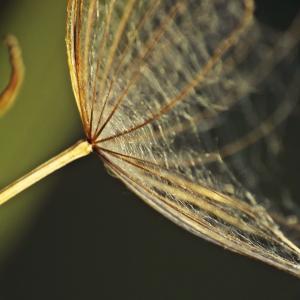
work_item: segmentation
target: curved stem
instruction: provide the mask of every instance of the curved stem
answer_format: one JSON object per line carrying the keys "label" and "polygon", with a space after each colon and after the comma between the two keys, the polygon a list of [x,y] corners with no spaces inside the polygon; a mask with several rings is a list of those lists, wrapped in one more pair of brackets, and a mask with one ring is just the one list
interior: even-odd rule
{"label": "curved stem", "polygon": [[10,62],[12,70],[9,82],[4,91],[0,93],[0,116],[4,114],[13,104],[16,97],[22,85],[24,77],[24,65],[21,50],[19,46],[18,41],[13,35],[8,35],[5,39],[5,44],[8,48],[10,57]]}
{"label": "curved stem", "polygon": [[55,171],[76,160],[89,154],[93,151],[92,146],[87,141],[81,140],[66,150],[51,159],[33,170],[24,176],[9,185],[0,191],[0,206],[21,192],[42,179]]}

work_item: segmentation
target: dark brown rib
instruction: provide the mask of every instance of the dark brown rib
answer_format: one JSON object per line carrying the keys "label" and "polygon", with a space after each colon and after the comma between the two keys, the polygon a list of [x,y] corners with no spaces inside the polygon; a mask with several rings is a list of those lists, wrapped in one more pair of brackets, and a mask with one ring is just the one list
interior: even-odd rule
{"label": "dark brown rib", "polygon": [[[84,91],[85,108],[88,113],[88,103],[87,99],[88,99],[87,95],[88,95],[87,89],[87,85],[89,74],[88,70],[89,50],[90,52],[92,29],[95,22],[97,0],[90,0],[89,4],[86,23],[88,23],[85,25],[86,29],[84,35],[84,39],[83,60],[83,67],[84,76],[83,85],[85,86]],[[87,116],[88,118],[88,122],[90,125],[90,120],[91,118]]]}
{"label": "dark brown rib", "polygon": [[[128,0],[128,1],[124,9],[123,14],[118,25],[118,27],[115,33],[112,44],[110,47],[108,54],[107,61],[105,64],[103,72],[103,76],[101,77],[100,86],[100,91],[104,91],[105,90],[107,77],[111,69],[112,64],[121,39],[124,31],[132,14],[133,8],[136,2],[136,0]],[[100,119],[99,117],[98,123],[96,128],[96,132],[97,130],[100,125]],[[102,110],[106,109],[105,108],[103,104]]]}
{"label": "dark brown rib", "polygon": [[81,57],[80,53],[82,40],[81,42],[82,19],[83,3],[84,0],[76,0],[76,8],[75,8],[77,11],[76,15],[75,40],[75,60],[76,70],[78,82],[78,94],[79,102],[82,113],[82,119],[85,132],[88,132],[88,121],[87,112],[83,101],[84,99],[82,93],[84,87],[82,85],[82,78]]}
{"label": "dark brown rib", "polygon": [[94,108],[96,100],[96,90],[98,74],[99,74],[100,59],[102,59],[103,52],[105,44],[106,43],[104,43],[108,35],[109,31],[109,26],[111,21],[112,13],[113,8],[116,0],[114,0],[110,2],[110,4],[109,11],[106,16],[105,23],[105,28],[99,44],[97,60],[97,65],[95,74],[93,82],[93,95],[91,111],[90,126],[89,135],[90,139],[92,135],[92,127],[94,115]]}

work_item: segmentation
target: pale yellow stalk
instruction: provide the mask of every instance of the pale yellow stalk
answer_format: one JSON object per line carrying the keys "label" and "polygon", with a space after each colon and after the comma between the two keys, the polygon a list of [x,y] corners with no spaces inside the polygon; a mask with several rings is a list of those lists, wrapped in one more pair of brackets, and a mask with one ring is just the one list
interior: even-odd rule
{"label": "pale yellow stalk", "polygon": [[87,141],[81,140],[74,145],[69,148],[53,158],[41,165],[24,176],[12,183],[2,190],[0,192],[0,206],[6,202],[21,192],[42,179],[55,171],[76,160],[89,154],[93,151],[92,146]]}

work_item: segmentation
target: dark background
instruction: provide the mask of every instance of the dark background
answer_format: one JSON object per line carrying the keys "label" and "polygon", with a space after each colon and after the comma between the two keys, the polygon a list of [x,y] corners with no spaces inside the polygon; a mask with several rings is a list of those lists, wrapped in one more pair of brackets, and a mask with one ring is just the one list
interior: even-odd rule
{"label": "dark background", "polygon": [[[66,167],[53,175],[59,178],[43,199],[43,204],[27,232],[10,252],[0,270],[0,300],[29,299],[255,299],[300,299],[300,281],[289,275],[256,261],[234,254],[194,236],[179,228],[151,209],[130,192],[117,180],[109,176],[96,156],[90,156]],[[260,19],[276,27],[284,28],[300,8],[299,0],[257,1],[257,14]],[[12,5],[17,5],[18,1],[0,1],[0,17]],[[75,141],[80,134],[75,133],[64,143]],[[291,138],[293,148],[297,142]],[[37,184],[42,187],[46,182]],[[299,174],[290,174],[294,177]]]}

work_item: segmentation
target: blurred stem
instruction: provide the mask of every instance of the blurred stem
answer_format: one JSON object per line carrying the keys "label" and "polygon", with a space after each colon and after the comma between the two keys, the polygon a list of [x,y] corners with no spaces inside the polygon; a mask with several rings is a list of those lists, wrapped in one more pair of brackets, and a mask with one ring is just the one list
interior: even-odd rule
{"label": "blurred stem", "polygon": [[13,104],[23,82],[24,76],[24,70],[25,70],[20,47],[19,46],[18,41],[15,36],[11,35],[7,35],[4,41],[8,48],[10,56],[10,62],[12,70],[9,82],[7,86],[4,91],[0,93],[0,116],[6,112]]}
{"label": "blurred stem", "polygon": [[89,155],[93,151],[91,145],[87,141],[81,140],[74,145],[69,148],[53,158],[46,162],[19,179],[12,183],[2,190],[0,192],[0,206],[6,202],[21,192],[42,179],[55,171],[76,160],[82,157]]}

